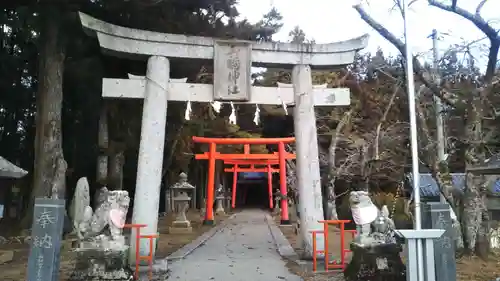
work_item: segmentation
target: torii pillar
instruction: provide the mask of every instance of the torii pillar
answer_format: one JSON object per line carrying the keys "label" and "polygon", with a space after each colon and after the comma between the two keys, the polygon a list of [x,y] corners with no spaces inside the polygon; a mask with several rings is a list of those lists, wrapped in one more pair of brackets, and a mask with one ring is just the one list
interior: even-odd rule
{"label": "torii pillar", "polygon": [[[297,171],[301,218],[301,230],[304,241],[306,255],[312,256],[312,237],[309,232],[313,230],[321,230],[322,226],[318,221],[323,220],[317,138],[314,110],[314,106],[348,106],[350,102],[349,89],[341,89],[313,88],[310,67],[324,69],[344,66],[353,63],[356,52],[366,47],[368,35],[346,41],[327,44],[300,44],[265,42],[261,43],[235,40],[217,40],[212,38],[161,33],[127,28],[110,24],[80,13],[80,19],[84,28],[88,33],[97,37],[102,50],[113,55],[148,60],[146,76],[132,76],[128,79],[103,79],[103,98],[127,98],[144,99],[140,148],[139,147],[138,170],[133,211],[133,223],[147,224],[140,234],[157,234],[157,229],[161,176],[163,157],[167,102],[174,101],[211,102],[215,100],[226,102],[275,105],[295,105],[294,113],[297,154]],[[169,78],[169,58],[195,59],[214,62],[214,85],[187,83]],[[251,87],[251,66],[268,67],[293,68],[293,85],[275,88],[267,87]],[[145,241],[140,244],[140,255],[149,255],[149,243]],[[135,262],[135,250],[136,246],[133,240],[131,247],[130,263]],[[318,250],[322,250],[324,236],[318,236]]]}

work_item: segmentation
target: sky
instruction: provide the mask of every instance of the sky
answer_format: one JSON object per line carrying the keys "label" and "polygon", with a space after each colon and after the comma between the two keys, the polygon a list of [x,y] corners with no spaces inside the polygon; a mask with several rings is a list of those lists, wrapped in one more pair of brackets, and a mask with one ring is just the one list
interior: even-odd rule
{"label": "sky", "polygon": [[[239,0],[238,9],[242,17],[252,22],[256,22],[274,6],[283,16],[284,28],[272,38],[281,41],[289,41],[288,32],[298,25],[303,29],[308,39],[313,39],[318,43],[327,43],[345,40],[367,34],[371,35],[367,51],[374,52],[379,47],[383,49],[385,54],[398,55],[397,51],[383,38],[374,31],[362,20],[352,6],[361,0]],[[473,24],[455,15],[427,5],[427,1],[420,0],[411,6],[409,16],[409,26],[410,42],[413,46],[413,52],[429,59],[431,55],[432,40],[428,37],[434,28],[442,34],[438,47],[441,54],[454,44],[460,44],[465,41],[469,42],[485,37]],[[369,5],[364,4],[365,9],[377,20],[397,36],[403,39],[403,22],[399,10],[391,10],[394,0],[371,0]],[[484,18],[492,21],[494,25],[500,29],[500,0],[489,0],[482,10],[482,14]],[[488,42],[484,39],[480,44],[476,44],[473,54],[479,62],[485,61],[485,54],[484,48]],[[481,0],[458,0],[458,6],[472,12]]]}

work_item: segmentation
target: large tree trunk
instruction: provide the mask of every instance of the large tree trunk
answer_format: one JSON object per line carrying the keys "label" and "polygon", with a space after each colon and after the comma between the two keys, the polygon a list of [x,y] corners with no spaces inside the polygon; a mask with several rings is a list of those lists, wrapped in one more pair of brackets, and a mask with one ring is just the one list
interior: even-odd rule
{"label": "large tree trunk", "polygon": [[65,13],[58,6],[44,5],[40,13],[42,25],[39,41],[40,51],[38,61],[39,65],[38,80],[36,124],[34,180],[29,206],[23,222],[24,226],[29,226],[31,222],[34,199],[38,197],[50,197],[53,186],[57,187],[58,198],[65,198],[64,174],[60,176],[65,165],[61,165],[64,160],[62,145],[61,118],[63,95],[63,78],[65,55],[65,45],[63,31],[64,25],[62,21]]}
{"label": "large tree trunk", "polygon": [[[450,207],[450,212],[454,229],[457,236],[455,243],[458,248],[463,248],[463,241],[462,228],[458,217],[457,206],[461,206],[463,195],[459,193],[454,193],[455,188],[454,188],[452,179],[447,160],[442,160],[437,157],[437,145],[427,124],[427,118],[425,117],[431,114],[428,112],[424,113],[424,108],[419,101],[417,108],[417,115],[419,123],[420,134],[423,136],[425,145],[428,149],[423,154],[423,158],[425,158],[433,177],[436,181],[442,195],[443,195]],[[421,89],[425,89],[422,86]],[[420,96],[420,90],[418,94]]]}
{"label": "large tree trunk", "polygon": [[[464,194],[462,208],[462,229],[464,240],[464,248],[469,253],[474,253],[483,258],[487,257],[489,250],[489,217],[486,208],[486,192],[484,176],[466,173],[466,188]],[[482,93],[474,91],[471,95],[469,106],[465,134],[465,139],[469,144],[465,153],[466,168],[485,162],[485,156],[482,146],[484,139],[482,125],[483,110],[482,103]]]}
{"label": "large tree trunk", "polygon": [[480,192],[481,181],[481,176],[475,176],[470,173],[467,173],[466,178],[466,186],[462,208],[462,228],[464,239],[464,248],[469,253],[475,252],[476,242],[481,239],[478,235],[482,224],[482,206],[483,204]]}

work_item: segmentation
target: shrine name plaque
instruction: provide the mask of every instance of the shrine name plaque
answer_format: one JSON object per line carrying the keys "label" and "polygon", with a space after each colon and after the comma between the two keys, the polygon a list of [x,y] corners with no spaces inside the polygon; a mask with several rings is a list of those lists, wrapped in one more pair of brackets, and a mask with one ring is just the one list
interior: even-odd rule
{"label": "shrine name plaque", "polygon": [[214,100],[227,101],[249,101],[251,93],[251,44],[245,41],[229,40],[216,40],[214,44]]}

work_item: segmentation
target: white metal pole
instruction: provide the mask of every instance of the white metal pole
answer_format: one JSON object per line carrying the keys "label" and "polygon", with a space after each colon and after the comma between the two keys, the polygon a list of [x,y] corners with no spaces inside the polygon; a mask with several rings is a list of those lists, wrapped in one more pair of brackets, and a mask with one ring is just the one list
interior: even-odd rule
{"label": "white metal pole", "polygon": [[[415,101],[416,97],[415,92],[413,65],[413,58],[412,49],[408,25],[408,14],[409,16],[408,0],[402,0],[404,25],[405,45],[406,70],[407,86],[409,105],[411,139],[413,186],[415,210],[415,223],[414,227],[417,231],[421,229],[420,193],[419,161],[418,156],[417,120],[416,115],[416,105]],[[417,243],[418,280],[420,281],[424,281],[424,270],[422,241],[418,240]]]}

